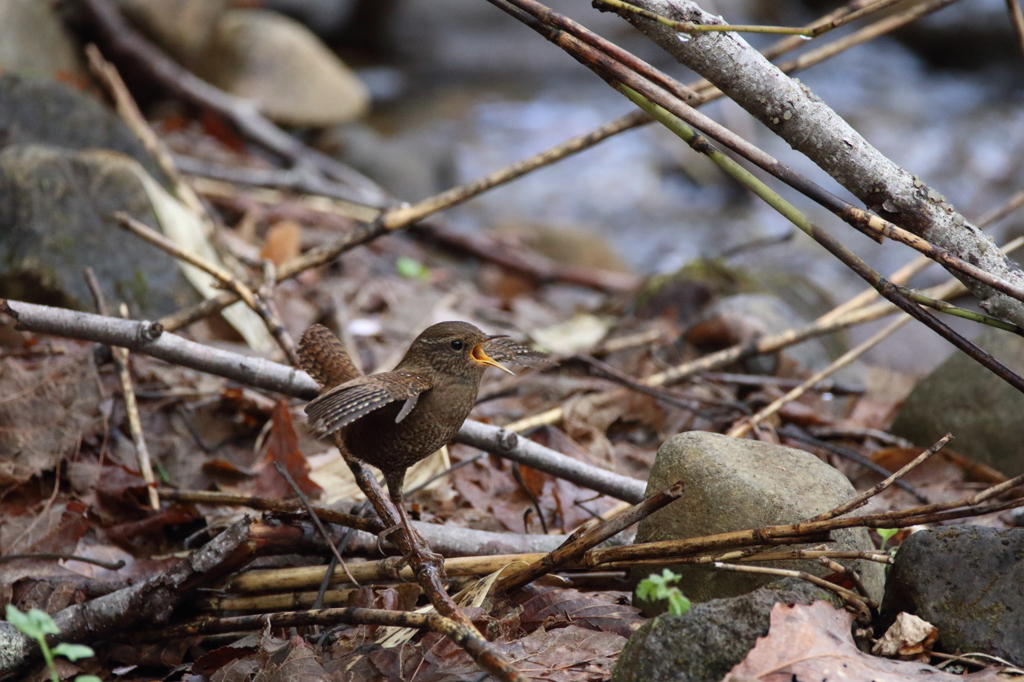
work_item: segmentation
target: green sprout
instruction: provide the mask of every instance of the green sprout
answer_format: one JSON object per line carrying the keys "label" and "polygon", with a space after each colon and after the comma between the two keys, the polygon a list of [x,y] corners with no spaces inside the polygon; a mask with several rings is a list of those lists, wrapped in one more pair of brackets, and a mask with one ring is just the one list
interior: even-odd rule
{"label": "green sprout", "polygon": [[[94,653],[90,647],[78,644],[61,643],[51,649],[46,641],[46,635],[59,635],[60,631],[50,615],[38,609],[33,608],[25,614],[9,603],[6,607],[6,619],[25,636],[36,640],[40,647],[50,674],[52,682],[60,682],[58,673],[54,660],[56,656],[62,656],[73,662],[80,659],[92,657]],[[80,675],[75,678],[75,682],[102,682],[99,677],[92,675]]]}
{"label": "green sprout", "polygon": [[401,276],[408,279],[418,279],[422,281],[427,281],[430,277],[430,269],[420,262],[412,258],[405,256],[399,256],[396,261],[396,269]]}
{"label": "green sprout", "polygon": [[887,529],[877,528],[876,531],[882,540],[880,550],[885,551],[888,541],[894,537],[899,532],[898,528]]}
{"label": "green sprout", "polygon": [[678,587],[669,585],[683,578],[666,567],[661,575],[653,574],[640,581],[637,587],[636,594],[641,600],[652,601],[667,600],[669,613],[673,615],[683,615],[691,609],[691,601],[686,598]]}

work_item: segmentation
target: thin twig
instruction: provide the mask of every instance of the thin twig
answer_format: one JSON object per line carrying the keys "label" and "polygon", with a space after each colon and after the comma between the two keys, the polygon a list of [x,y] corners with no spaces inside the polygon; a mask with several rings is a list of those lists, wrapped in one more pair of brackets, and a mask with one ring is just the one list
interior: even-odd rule
{"label": "thin twig", "polygon": [[[652,118],[640,111],[634,111],[594,130],[574,138],[494,173],[464,187],[476,186],[476,193],[495,187],[498,179],[510,179],[584,150],[619,133],[652,122]],[[793,63],[780,65],[779,69],[788,73],[816,64],[841,52],[908,23],[926,14],[939,9],[957,0],[937,0],[916,6],[910,11],[889,17],[874,25],[868,27],[843,39],[842,47],[833,45],[809,52]],[[381,221],[358,228],[350,235],[282,265],[279,269],[279,279],[289,279],[308,269],[328,263],[342,253],[386,233]],[[218,296],[164,318],[159,322],[169,331],[174,331],[216,312],[238,300],[236,293],[226,291]],[[701,91],[693,96],[693,89],[685,87],[676,91],[679,96],[695,105],[712,101],[722,96],[721,92],[705,80],[700,80],[693,87]],[[441,210],[450,204],[432,197],[410,208],[407,217],[413,219],[426,217],[426,206],[433,206],[433,210]],[[444,193],[450,200],[464,201],[469,198],[466,191],[457,189]],[[391,229],[398,229],[397,220],[394,216],[390,219]],[[342,214],[352,216],[351,206]],[[672,88],[674,81],[669,78],[666,86]]]}
{"label": "thin twig", "polygon": [[207,634],[253,630],[258,631],[267,627],[286,628],[314,625],[331,626],[339,624],[364,624],[407,627],[428,630],[445,635],[468,652],[476,663],[503,682],[527,682],[527,678],[514,669],[501,652],[477,632],[475,628],[439,615],[354,607],[264,614],[224,618],[206,618],[148,633],[141,633],[135,637],[147,641],[154,636],[160,640]]}
{"label": "thin twig", "polygon": [[625,510],[578,537],[572,538],[560,547],[537,561],[499,578],[494,588],[501,593],[517,589],[581,557],[585,552],[617,534],[682,496],[686,486],[683,481],[679,481],[666,489]]}
{"label": "thin twig", "polygon": [[812,521],[819,521],[837,517],[861,507],[871,498],[879,494],[919,465],[941,450],[953,435],[948,433],[913,460],[884,480],[848,501],[829,511],[823,513],[810,519]]}
{"label": "thin twig", "polygon": [[331,550],[335,559],[340,565],[351,582],[359,587],[359,584],[351,574],[346,563],[335,546],[331,538],[309,500],[282,463],[275,461],[274,465],[275,469],[285,480],[299,499],[313,523]]}
{"label": "thin twig", "polygon": [[[512,271],[527,275],[540,283],[557,282],[575,284],[608,293],[632,292],[643,282],[637,275],[557,262],[526,246],[511,249],[506,245],[497,244],[493,238],[475,234],[461,234],[433,225],[419,223],[412,226],[412,235],[437,243],[442,246],[468,254],[480,259],[494,262]],[[409,224],[407,216],[402,218],[402,226]],[[391,216],[390,212],[384,215],[385,221]]]}
{"label": "thin twig", "polygon": [[[874,305],[850,311],[823,324],[820,319],[803,327],[784,331],[778,334],[761,337],[752,343],[739,344],[652,374],[640,380],[642,384],[653,387],[662,386],[679,382],[702,372],[719,368],[756,355],[773,353],[806,340],[826,335],[847,327],[871,321],[898,312],[889,302],[881,302]],[[504,428],[510,431],[522,431],[539,426],[558,423],[565,416],[565,408],[558,406],[507,424]],[[617,399],[615,391],[609,391],[606,395],[609,401]]]}
{"label": "thin twig", "polygon": [[718,569],[746,573],[753,573],[796,578],[810,582],[824,589],[834,592],[846,602],[854,606],[861,614],[865,615],[870,619],[869,607],[877,609],[878,603],[870,598],[861,596],[854,592],[807,572],[759,566],[749,566],[716,562],[711,565]]}
{"label": "thin twig", "polygon": [[737,438],[743,437],[756,425],[775,414],[786,405],[798,399],[812,387],[824,379],[851,363],[869,350],[873,348],[909,322],[911,317],[902,315],[871,337],[848,351],[832,362],[826,367],[811,375],[806,380],[760,410],[752,416],[742,419],[738,425],[729,431],[727,435]]}
{"label": "thin twig", "polygon": [[28,359],[32,358],[59,355],[65,355],[67,352],[65,348],[60,346],[48,346],[37,346],[9,349],[0,349],[0,359],[9,358],[17,358]]}
{"label": "thin twig", "polygon": [[[690,126],[725,146],[823,206],[856,229],[876,238],[887,237],[904,243],[936,260],[949,270],[959,272],[1024,303],[1024,285],[1004,279],[892,223],[842,200],[695,109],[665,84],[673,79],[630,55],[629,61],[622,61],[620,48],[600,38],[580,25],[534,0],[489,0],[505,10],[510,5],[520,12],[528,13],[534,19],[528,20],[514,14],[549,40],[592,69],[639,106],[693,146],[695,150],[706,154],[736,178],[739,167],[731,158],[716,153],[699,134],[695,135]],[[791,221],[794,209],[771,192],[771,200],[762,183],[743,171],[750,179],[741,181]],[[912,312],[909,313],[942,335],[941,327]],[[949,340],[970,355],[963,344],[950,335]],[[801,230],[808,231],[800,223],[794,222]],[[822,238],[832,238],[823,232]]]}
{"label": "thin twig", "polygon": [[[704,372],[699,376],[705,380],[718,383],[760,387],[769,386],[787,390],[798,387],[804,382],[798,379],[766,375],[746,374],[722,372]],[[864,387],[840,383],[830,380],[822,380],[808,388],[816,392],[837,395],[860,395],[866,392]]]}
{"label": "thin twig", "polygon": [[128,214],[123,212],[117,212],[113,216],[121,227],[147,242],[159,248],[174,257],[205,272],[217,280],[224,286],[233,289],[247,306],[256,311],[259,306],[254,292],[234,275],[221,266],[193,253],[186,251],[169,239]]}
{"label": "thin twig", "polygon": [[857,571],[840,563],[829,557],[819,557],[820,564],[833,571],[841,574],[847,578],[854,586],[857,592],[866,599],[870,599],[870,596]]}
{"label": "thin twig", "polygon": [[6,563],[21,560],[54,560],[75,561],[98,566],[110,570],[118,570],[124,567],[126,563],[123,559],[116,562],[109,562],[90,557],[59,553],[19,553],[17,554],[10,554],[0,555],[0,563]]}
{"label": "thin twig", "polygon": [[173,184],[176,195],[191,211],[210,226],[213,222],[195,191],[182,178],[168,148],[149,125],[114,65],[105,59],[95,44],[88,44],[85,49],[91,71],[110,94],[118,112]]}
{"label": "thin twig", "polygon": [[443,558],[431,552],[426,542],[415,534],[409,535],[401,525],[401,517],[399,511],[395,509],[389,497],[385,495],[374,477],[363,463],[347,454],[339,436],[335,435],[335,440],[358,485],[380,518],[388,529],[397,527],[401,530],[395,534],[395,543],[409,563],[420,586],[437,612],[475,631],[475,627],[445,590],[443,583],[446,579]]}
{"label": "thin twig", "polygon": [[[823,557],[845,560],[861,560],[890,565],[894,560],[888,552],[815,549],[789,549],[766,551],[760,543],[755,542],[753,547],[725,552],[714,550],[707,554],[691,547],[681,550],[679,554],[670,555],[660,552],[650,558],[634,557],[628,561],[609,561],[586,566],[586,559],[561,566],[563,572],[572,571],[572,575],[608,569],[619,571],[636,566],[674,564],[705,565],[718,561],[742,561],[746,562],[818,560]],[[233,576],[223,586],[224,591],[233,594],[265,594],[314,588],[327,577],[331,584],[345,584],[345,576],[338,571],[330,571],[324,566],[305,566],[291,568],[259,569]],[[536,563],[548,555],[544,553],[523,553],[449,558],[445,560],[445,573],[451,577],[471,577],[488,576],[513,566],[523,566]],[[389,559],[352,563],[351,570],[357,578],[370,584],[398,580],[412,581],[415,577],[412,568],[404,567],[396,572],[393,560]],[[787,540],[791,544],[806,543],[805,537]]]}
{"label": "thin twig", "polygon": [[[305,507],[300,501],[273,499],[248,495],[243,495],[214,491],[178,490],[170,488],[160,488],[159,491],[163,498],[171,501],[209,505],[220,505],[243,506],[257,510],[287,513],[302,511]],[[385,528],[378,520],[365,518],[323,507],[312,507],[316,515],[326,522],[374,534],[378,533]]]}
{"label": "thin twig", "polygon": [[[304,372],[262,358],[245,356],[189,341],[179,336],[164,332],[159,323],[130,321],[0,298],[0,313],[8,314],[16,320],[18,329],[121,346],[177,364],[231,379],[250,386],[308,400],[319,395],[319,385]],[[635,503],[644,498],[645,482],[584,463],[500,428],[467,419],[454,439],[486,450],[616,498]]]}
{"label": "thin twig", "polygon": [[[1024,378],[993,356],[920,307],[896,287],[882,277],[849,249],[816,224],[733,159],[710,145],[705,138],[667,110],[656,104],[628,86],[619,84],[617,88],[632,101],[646,110],[698,151],[707,155],[731,175],[737,178],[755,194],[770,204],[785,217],[855,273],[878,290],[881,295],[909,315],[926,326],[994,374],[1024,393]],[[997,289],[1007,294],[1017,286],[1004,281]],[[980,276],[972,271],[971,276],[992,285],[991,275]],[[937,259],[949,268],[949,263],[936,255]],[[516,2],[527,2],[533,0],[510,0]],[[627,79],[629,74],[619,74]],[[971,264],[970,269],[978,269]]]}
{"label": "thin twig", "polygon": [[[711,414],[700,408],[697,400],[681,396],[671,393],[663,387],[652,387],[638,381],[624,372],[610,365],[590,356],[581,354],[574,357],[586,364],[600,375],[624,386],[632,390],[649,396],[659,401],[684,409],[704,418],[711,419]],[[741,403],[733,403],[727,406],[743,413],[749,414],[749,410]]]}
{"label": "thin twig", "polygon": [[[840,457],[856,463],[884,477],[889,477],[893,473],[855,450],[838,444],[821,440],[808,434],[791,423],[777,429],[777,433],[785,438],[808,444],[815,447],[821,448]],[[901,479],[897,479],[894,484],[912,495],[920,502],[926,504],[931,500]]]}
{"label": "thin twig", "polygon": [[801,538],[799,544],[818,541],[813,539],[843,528],[865,527],[870,528],[896,528],[982,515],[1024,506],[1024,499],[1016,498],[1004,502],[984,503],[990,498],[1024,484],[1023,475],[992,487],[974,496],[954,501],[862,516],[847,516],[818,521],[808,521],[764,527],[752,530],[727,532],[703,537],[661,541],[621,547],[592,549],[582,558],[578,565],[588,568],[600,566],[607,568],[616,567],[640,559],[664,559],[697,554],[715,549],[781,542]]}
{"label": "thin twig", "polygon": [[[129,350],[124,347],[112,347],[111,352],[120,381],[128,419],[129,427],[141,473],[147,487],[147,492],[151,507],[156,510],[160,510],[160,500],[140,417],[129,366]],[[87,266],[83,272],[88,287],[94,298],[96,306],[102,315],[109,315],[109,310],[103,293],[92,267]],[[127,319],[128,313],[127,305],[121,303],[121,316]]]}
{"label": "thin twig", "polygon": [[197,254],[186,251],[169,239],[128,214],[118,211],[114,216],[120,226],[171,255],[205,272],[236,293],[241,300],[260,317],[292,365],[298,367],[299,363],[294,341],[288,333],[276,312],[268,305],[268,301],[259,296],[235,275],[219,265]]}
{"label": "thin twig", "polygon": [[[160,510],[160,501],[157,489],[157,482],[153,471],[149,452],[141,422],[138,406],[131,377],[129,362],[129,351],[124,348],[111,348],[120,379],[132,438],[135,448],[141,474],[146,484],[150,504],[154,510]],[[127,305],[122,302],[120,306],[120,311],[123,318],[128,319],[129,313]]]}
{"label": "thin twig", "polygon": [[[166,622],[177,605],[208,584],[239,569],[253,559],[251,538],[248,533],[252,520],[244,518],[234,523],[185,560],[177,560],[164,570],[124,588],[81,603],[74,603],[52,615],[59,632],[53,634],[57,640],[88,644],[144,625],[149,626]],[[7,676],[13,675],[41,655],[38,646],[32,647],[30,638],[16,631],[5,633],[4,672]]]}
{"label": "thin twig", "polygon": [[146,71],[152,80],[182,97],[224,115],[244,134],[300,168],[319,170],[343,184],[339,185],[317,174],[312,176],[310,181],[318,181],[339,191],[347,190],[348,200],[380,208],[390,203],[386,195],[375,183],[327,155],[310,148],[272,123],[262,115],[254,102],[233,96],[196,77],[171,59],[129,26],[113,3],[108,0],[76,0],[78,4],[107,43],[112,53]]}

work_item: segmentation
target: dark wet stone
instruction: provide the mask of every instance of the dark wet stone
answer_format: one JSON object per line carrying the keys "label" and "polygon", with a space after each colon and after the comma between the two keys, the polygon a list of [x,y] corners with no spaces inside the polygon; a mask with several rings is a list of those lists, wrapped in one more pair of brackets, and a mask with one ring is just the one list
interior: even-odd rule
{"label": "dark wet stone", "polygon": [[136,137],[117,115],[92,98],[69,86],[54,81],[0,74],[0,146],[37,143],[72,149],[108,149],[130,156],[141,164],[149,174],[163,183],[165,178],[159,167]]}
{"label": "dark wet stone", "polygon": [[741,596],[714,600],[696,605],[683,616],[661,615],[645,623],[629,639],[618,660],[612,678],[612,682],[708,682],[720,680],[737,664],[744,659],[758,638],[768,635],[771,609],[775,603],[809,604],[816,600],[831,600],[830,594],[803,581],[786,579]]}
{"label": "dark wet stone", "polygon": [[110,306],[125,300],[133,314],[153,319],[197,300],[197,295],[185,279],[175,261],[159,249],[125,233],[110,217],[121,210],[155,227],[153,210],[140,176],[145,172],[134,160],[107,150],[76,151],[40,145],[16,145],[0,150],[0,296],[40,303],[94,311],[93,302],[81,272],[86,265],[94,268]]}
{"label": "dark wet stone", "polygon": [[884,626],[888,627],[900,612],[908,612],[929,621],[939,629],[937,648],[947,652],[979,652],[1004,658],[1017,665],[1024,665],[1024,529],[999,530],[980,526],[959,525],[921,531],[912,535],[901,544],[889,576],[881,611]]}
{"label": "dark wet stone", "polygon": [[[960,453],[995,468],[1010,477],[1024,473],[1024,440],[1020,436],[1020,423],[1024,408],[1024,395],[958,350],[928,376],[917,384],[904,403],[892,426],[893,433],[922,446],[930,445],[948,432],[952,432],[956,438],[952,446]],[[1016,372],[1024,374],[1024,339],[1000,330],[985,328],[974,341]]]}

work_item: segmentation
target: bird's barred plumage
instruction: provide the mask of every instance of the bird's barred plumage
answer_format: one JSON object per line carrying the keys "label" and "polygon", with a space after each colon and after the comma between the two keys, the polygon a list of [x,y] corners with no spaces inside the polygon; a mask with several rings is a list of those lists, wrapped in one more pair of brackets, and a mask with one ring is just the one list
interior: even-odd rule
{"label": "bird's barred plumage", "polygon": [[367,377],[362,377],[336,387],[326,392],[307,404],[305,411],[315,432],[322,436],[333,433],[372,412],[392,403],[401,401],[406,403],[395,422],[400,422],[414,406],[421,393],[431,388],[431,381],[420,375],[397,371],[377,374]]}
{"label": "bird's barred plumage", "polygon": [[507,338],[488,336],[471,324],[451,320],[431,326],[416,337],[394,371],[363,377],[339,341],[324,327],[316,324],[304,333],[298,349],[302,366],[322,387],[321,394],[306,406],[310,427],[321,436],[333,435],[332,440],[345,455],[377,467],[384,473],[391,498],[396,504],[402,524],[410,537],[415,537],[402,502],[403,480],[407,469],[449,441],[473,408],[482,376],[487,365],[508,371],[500,362],[505,361],[527,364],[542,359],[541,355]]}
{"label": "bird's barred plumage", "polygon": [[297,350],[301,366],[325,391],[362,376],[362,372],[356,367],[340,341],[329,329],[322,325],[316,324],[307,329],[300,339]]}

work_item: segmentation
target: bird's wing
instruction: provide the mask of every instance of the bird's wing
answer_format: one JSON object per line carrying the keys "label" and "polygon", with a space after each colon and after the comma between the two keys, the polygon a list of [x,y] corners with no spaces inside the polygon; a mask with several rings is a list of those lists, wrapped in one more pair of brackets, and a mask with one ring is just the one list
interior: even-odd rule
{"label": "bird's wing", "polygon": [[330,434],[366,415],[391,403],[402,401],[406,402],[395,421],[400,421],[405,418],[423,392],[431,388],[431,383],[420,375],[396,371],[361,377],[326,392],[307,404],[305,410],[312,428],[321,436]]}
{"label": "bird's wing", "polygon": [[324,390],[329,390],[363,375],[355,365],[339,339],[328,329],[322,325],[316,324],[307,329],[302,336],[297,349],[302,369],[321,385]]}

